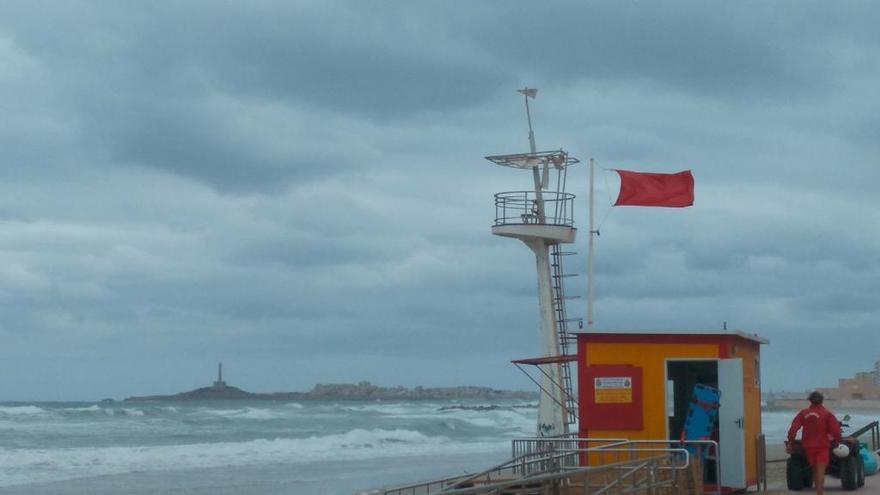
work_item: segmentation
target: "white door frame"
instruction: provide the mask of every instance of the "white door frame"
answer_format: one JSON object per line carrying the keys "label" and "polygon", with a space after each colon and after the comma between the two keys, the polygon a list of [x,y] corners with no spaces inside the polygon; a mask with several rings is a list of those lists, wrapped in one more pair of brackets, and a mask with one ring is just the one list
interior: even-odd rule
{"label": "white door frame", "polygon": [[[718,418],[719,430],[719,441],[722,453],[721,458],[725,460],[721,467],[721,476],[720,485],[738,489],[747,487],[745,457],[745,433],[744,414],[745,410],[743,376],[743,360],[739,358],[719,359],[719,388],[722,392],[721,401]],[[724,377],[730,380],[728,387],[723,387]]]}
{"label": "white door frame", "polygon": [[668,379],[668,366],[670,362],[718,362],[719,358],[664,358],[664,370],[663,393],[664,398],[663,402],[665,422],[664,425],[664,439],[669,439],[669,421],[667,414],[668,397],[666,396]]}
{"label": "white door frame", "polygon": [[[717,480],[718,486],[724,486],[734,488],[746,488],[745,451],[745,436],[744,425],[735,430],[722,427],[721,407],[717,420],[719,431],[719,452],[716,453],[721,479]],[[738,361],[739,386],[735,387],[739,392],[739,398],[740,410],[736,418],[727,418],[727,413],[724,419],[733,422],[738,419],[744,421],[744,393],[742,384],[743,360],[738,358],[664,358],[663,406],[664,414],[664,425],[665,439],[669,439],[669,428],[667,387],[668,379],[668,365],[672,362],[707,362],[712,361],[717,363],[718,379],[718,389],[722,391],[721,400],[722,408],[726,398],[730,396],[729,392],[722,388],[722,362],[729,362]],[[736,449],[733,455],[724,456],[721,452],[730,450],[731,442],[721,442],[722,436],[726,437],[733,432],[738,431],[741,437],[742,449]],[[732,457],[734,463],[741,466],[742,479],[736,474],[731,475],[731,463],[726,465],[721,461]],[[725,414],[730,410],[725,409]],[[726,471],[729,476],[724,476]],[[726,443],[728,448],[724,449]],[[726,435],[722,435],[723,430]],[[728,467],[727,471],[723,467]]]}

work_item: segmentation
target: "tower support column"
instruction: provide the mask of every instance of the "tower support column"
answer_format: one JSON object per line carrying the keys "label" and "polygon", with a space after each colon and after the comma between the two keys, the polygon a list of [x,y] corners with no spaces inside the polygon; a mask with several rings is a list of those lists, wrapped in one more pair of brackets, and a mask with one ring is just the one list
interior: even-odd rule
{"label": "tower support column", "polygon": [[[535,253],[538,291],[540,325],[542,338],[542,352],[545,357],[560,355],[558,331],[553,304],[553,293],[551,279],[551,271],[549,251],[547,242],[542,239],[522,240]],[[562,405],[564,401],[562,386],[562,375],[560,363],[542,365],[541,390],[539,398],[538,417],[538,435],[543,436],[562,435],[568,433],[566,415]]]}

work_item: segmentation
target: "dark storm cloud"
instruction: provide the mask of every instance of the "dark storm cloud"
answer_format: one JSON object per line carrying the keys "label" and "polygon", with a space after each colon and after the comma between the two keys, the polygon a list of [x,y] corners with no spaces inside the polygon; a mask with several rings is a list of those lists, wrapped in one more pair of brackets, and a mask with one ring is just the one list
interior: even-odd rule
{"label": "dark storm cloud", "polygon": [[[580,4],[574,8],[557,4],[538,9],[527,3],[516,3],[499,15],[495,9],[488,9],[482,23],[471,23],[472,32],[482,43],[505,55],[507,63],[512,66],[524,59],[532,74],[543,73],[567,79],[594,77],[610,81],[641,81],[718,96],[749,96],[761,98],[782,93],[796,94],[827,83],[827,76],[805,77],[821,66],[821,60],[812,60],[797,56],[800,50],[787,35],[784,7],[765,6],[748,13],[715,3],[694,2],[677,8],[651,2],[634,2],[623,6],[608,4]],[[494,22],[486,22],[491,17],[501,17]]]}
{"label": "dark storm cloud", "polygon": [[844,290],[823,291],[821,295],[816,294],[798,301],[795,307],[798,311],[830,313],[834,315],[849,314],[861,314],[867,316],[873,315],[880,303],[880,297],[870,291],[873,281],[864,280],[863,288],[867,290],[863,292],[853,291],[854,287],[848,287]]}
{"label": "dark storm cloud", "polygon": [[[557,84],[571,84],[586,78],[620,82],[656,84],[681,91],[687,88],[716,97],[764,98],[796,95],[829,85],[832,52],[815,49],[832,34],[808,32],[803,19],[781,4],[745,11],[720,4],[693,3],[677,10],[647,2],[625,6],[552,4],[539,10],[517,1],[500,9],[487,3],[466,11],[438,3],[422,9],[399,2],[378,10],[355,4],[297,4],[281,9],[263,2],[243,11],[227,4],[193,2],[173,7],[166,5],[48,7],[53,28],[40,21],[48,14],[41,9],[18,7],[13,38],[28,54],[52,67],[48,76],[65,80],[60,97],[75,102],[72,116],[96,145],[106,147],[115,161],[158,168],[206,182],[223,191],[279,190],[292,182],[357,166],[342,133],[318,149],[302,149],[302,144],[316,140],[312,125],[321,131],[328,112],[370,120],[389,118],[405,121],[429,111],[470,107],[483,101],[527,67],[533,77],[550,73]],[[269,119],[259,115],[261,104],[288,111]],[[292,117],[304,121],[297,127],[283,121]],[[332,157],[333,168],[323,165]]]}
{"label": "dark storm cloud", "polygon": [[296,4],[278,10],[277,5],[255,5],[243,11],[228,4],[194,2],[173,8],[161,4],[102,8],[86,3],[79,9],[47,8],[55,21],[50,31],[42,20],[47,13],[27,6],[16,9],[18,25],[11,29],[16,46],[40,63],[52,67],[47,76],[66,81],[58,97],[70,105],[71,118],[80,125],[83,138],[106,150],[115,162],[158,168],[205,182],[225,192],[279,191],[295,180],[300,181],[357,167],[364,157],[355,146],[360,125],[341,116],[347,114],[363,120],[405,119],[432,109],[454,107],[465,108],[485,98],[491,89],[490,80],[500,83],[504,75],[469,58],[466,48],[459,52],[432,37],[425,16],[396,9],[382,13],[349,5]]}
{"label": "dark storm cloud", "polygon": [[187,103],[165,99],[119,109],[118,115],[105,114],[95,128],[112,150],[112,158],[122,163],[163,169],[173,173],[209,183],[221,190],[237,192],[259,189],[274,191],[282,189],[293,174],[308,181],[325,170],[318,166],[317,158],[300,156],[294,152],[274,156],[260,151],[258,141],[248,142],[234,136],[234,130],[222,125],[234,116],[201,108],[195,108]]}

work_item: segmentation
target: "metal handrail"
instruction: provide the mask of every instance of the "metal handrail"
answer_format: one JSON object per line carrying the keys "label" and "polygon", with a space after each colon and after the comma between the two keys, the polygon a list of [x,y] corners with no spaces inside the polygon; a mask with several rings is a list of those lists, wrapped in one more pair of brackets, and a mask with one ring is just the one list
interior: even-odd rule
{"label": "metal handrail", "polygon": [[720,475],[721,455],[719,443],[714,440],[684,440],[676,441],[654,440],[633,440],[631,444],[637,444],[641,443],[646,444],[691,444],[701,446],[705,445],[714,447],[715,451],[715,460],[714,464],[715,470],[715,478],[716,494],[721,495],[721,479]]}
{"label": "metal handrail", "polygon": [[625,473],[616,480],[613,481],[597,492],[593,495],[600,495],[615,487],[617,485],[628,479],[640,470],[648,466],[651,461],[645,461],[629,470],[629,471]]}
{"label": "metal handrail", "polygon": [[[546,454],[556,451],[561,447],[578,448],[584,445],[588,447],[592,444],[602,442],[604,447],[611,447],[625,445],[629,440],[621,438],[585,439],[578,438],[577,433],[570,433],[568,434],[548,437],[517,439],[512,440],[511,444],[512,450],[512,457],[530,454]],[[578,465],[577,456],[568,456],[568,459],[564,459],[565,466],[569,464],[576,466]]]}
{"label": "metal handrail", "polygon": [[683,470],[689,467],[689,454],[686,449],[668,449],[669,454],[675,453],[683,455],[684,463],[678,466],[674,465],[668,467],[656,465],[662,460],[679,458],[676,456],[668,455],[624,461],[596,466],[589,466],[557,472],[536,474],[532,476],[495,482],[490,485],[477,486],[448,490],[444,490],[440,493],[451,495],[474,495],[490,493],[498,493],[503,489],[520,485],[525,481],[532,483],[541,483],[569,479],[582,474],[595,473],[623,468],[633,468],[595,493],[597,495],[605,492],[624,479],[638,471],[652,465],[658,469]]}
{"label": "metal handrail", "polygon": [[415,489],[420,489],[425,493],[430,493],[432,485],[439,485],[438,488],[442,488],[449,483],[460,480],[462,477],[468,475],[457,475],[425,482],[418,482],[366,492],[357,495],[390,495],[395,493],[399,495],[408,492],[412,494],[416,493]]}
{"label": "metal handrail", "polygon": [[880,422],[874,421],[847,435],[852,437],[857,438],[869,432],[871,433],[871,441],[872,445],[871,450],[876,451],[880,446]]}
{"label": "metal handrail", "polygon": [[[562,452],[570,455],[576,452],[630,452],[632,456],[637,452],[648,450],[637,446],[641,444],[648,445],[691,445],[713,447],[716,455],[714,460],[716,493],[720,494],[721,480],[720,474],[721,456],[718,442],[713,440],[634,440],[614,438],[577,438],[574,433],[566,436],[543,438],[517,439],[513,441],[514,456],[516,455],[518,446],[530,443],[536,445],[549,445],[550,449],[544,448],[544,452]],[[585,449],[571,448],[572,444],[590,443],[607,442],[603,445]],[[625,449],[621,447],[629,447]]]}
{"label": "metal handrail", "polygon": [[529,453],[518,456],[497,465],[474,474],[469,474],[461,475],[423,482],[414,483],[390,488],[386,488],[379,492],[383,495],[390,495],[395,494],[400,495],[404,493],[416,493],[416,489],[423,489],[425,493],[431,493],[430,487],[436,485],[444,491],[478,479],[484,477],[491,478],[493,473],[499,474],[505,470],[509,470],[514,471],[521,466],[541,463],[545,463],[564,456],[561,454],[546,455],[549,453],[543,452],[543,457],[531,460],[526,460],[539,454],[537,453]]}
{"label": "metal handrail", "polygon": [[[445,492],[450,489],[455,489],[459,486],[476,480],[485,476],[487,480],[491,478],[492,473],[499,473],[509,468],[513,473],[523,465],[538,464],[546,465],[549,463],[561,468],[563,464],[551,462],[563,458],[565,454],[554,454],[546,455],[540,458],[528,461],[526,459],[539,454],[535,453],[529,453],[514,458],[496,466],[475,474],[459,479],[451,485],[445,488],[442,492]],[[530,478],[527,474],[524,478]]]}
{"label": "metal handrail", "polygon": [[[669,459],[675,463],[669,466],[654,466],[662,470],[682,470],[690,466],[690,451],[683,446],[654,448],[648,447],[639,447],[639,444],[655,445],[660,444],[672,445],[677,444],[713,445],[718,450],[718,443],[711,440],[674,441],[582,438],[577,438],[575,433],[556,437],[513,440],[514,455],[512,459],[477,473],[384,489],[378,493],[385,495],[424,494],[439,493],[460,495],[486,493],[491,483],[491,490],[498,490],[526,482],[538,482],[564,479],[577,475],[624,467],[633,467],[616,481],[609,482],[611,487],[645,465],[633,466],[634,463],[644,463],[653,459]],[[570,465],[570,461],[584,455],[606,453],[629,453],[630,459],[590,466]],[[517,454],[517,449],[522,450],[523,443],[542,447]],[[720,479],[719,462],[716,461],[716,488],[720,494]],[[510,480],[497,479],[505,473],[518,476]],[[581,445],[600,442],[604,444],[594,447],[582,447]],[[465,487],[464,485],[480,482],[483,486],[475,487]],[[642,454],[666,453],[666,455],[646,457]],[[532,470],[532,466],[538,466],[537,470]],[[603,493],[607,488],[595,493]]]}
{"label": "metal handrail", "polygon": [[574,223],[574,203],[575,195],[563,192],[542,191],[540,196],[534,191],[511,191],[494,194],[496,211],[495,226],[510,225],[547,225],[572,227]]}

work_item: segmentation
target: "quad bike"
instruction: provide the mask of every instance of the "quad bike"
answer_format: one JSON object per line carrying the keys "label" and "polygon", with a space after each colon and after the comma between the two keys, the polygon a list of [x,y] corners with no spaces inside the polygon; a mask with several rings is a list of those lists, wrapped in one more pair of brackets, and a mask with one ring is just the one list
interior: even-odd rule
{"label": "quad bike", "polygon": [[[826,473],[840,479],[842,488],[848,491],[852,491],[864,486],[865,476],[864,461],[859,451],[861,447],[857,439],[850,437],[844,437],[840,443],[848,447],[849,453],[844,457],[839,457],[832,452],[828,453],[830,461]],[[787,450],[790,454],[786,464],[786,477],[788,490],[797,491],[813,486],[813,474],[800,441],[796,439],[793,443],[786,442]],[[840,426],[849,426],[844,424]]]}

